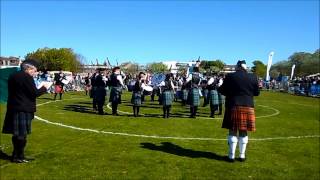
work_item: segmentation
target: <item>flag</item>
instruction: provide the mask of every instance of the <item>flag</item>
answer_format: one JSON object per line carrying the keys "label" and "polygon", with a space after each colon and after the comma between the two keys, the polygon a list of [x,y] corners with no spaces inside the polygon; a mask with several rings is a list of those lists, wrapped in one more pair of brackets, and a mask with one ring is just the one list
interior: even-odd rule
{"label": "flag", "polygon": [[266,77],[266,81],[269,81],[270,79],[269,73],[271,68],[273,55],[274,55],[274,52],[270,52],[268,61],[267,66]]}

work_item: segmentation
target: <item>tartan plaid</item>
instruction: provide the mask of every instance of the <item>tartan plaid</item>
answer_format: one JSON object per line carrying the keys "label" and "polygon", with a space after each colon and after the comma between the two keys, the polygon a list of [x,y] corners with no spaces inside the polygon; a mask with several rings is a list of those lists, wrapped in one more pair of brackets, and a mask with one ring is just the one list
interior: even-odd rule
{"label": "tartan plaid", "polygon": [[218,93],[217,90],[210,90],[208,94],[209,103],[212,105],[218,105],[219,103]]}
{"label": "tartan plaid", "polygon": [[224,104],[225,100],[225,96],[220,93],[218,93],[218,103],[220,104]]}
{"label": "tartan plaid", "polygon": [[131,102],[132,104],[136,106],[140,106],[142,104],[141,101],[142,96],[140,91],[136,91],[132,93]]}
{"label": "tartan plaid", "polygon": [[235,131],[239,130],[244,131],[254,131],[256,130],[255,125],[255,113],[254,108],[250,107],[238,106],[236,106],[232,108],[231,109],[227,108],[226,109],[224,117],[223,122],[222,128],[226,128]]}
{"label": "tartan plaid", "polygon": [[55,93],[63,93],[64,91],[63,90],[63,86],[61,85],[55,85]]}
{"label": "tartan plaid", "polygon": [[164,91],[162,94],[162,104],[163,106],[167,106],[172,105],[172,102],[174,98],[174,95],[172,91]]}
{"label": "tartan plaid", "polygon": [[188,104],[191,106],[199,106],[200,104],[200,96],[199,89],[197,88],[191,88],[188,94]]}
{"label": "tartan plaid", "polygon": [[3,128],[3,130],[2,132],[6,134],[12,134],[15,136],[26,136],[26,135],[31,133],[31,124],[32,120],[34,117],[34,113],[20,112],[15,112],[7,111]]}
{"label": "tartan plaid", "polygon": [[111,90],[110,95],[109,102],[121,104],[121,96],[122,88],[120,87],[112,87]]}
{"label": "tartan plaid", "polygon": [[183,100],[187,101],[188,97],[188,92],[185,88],[183,91],[182,89],[182,100]]}

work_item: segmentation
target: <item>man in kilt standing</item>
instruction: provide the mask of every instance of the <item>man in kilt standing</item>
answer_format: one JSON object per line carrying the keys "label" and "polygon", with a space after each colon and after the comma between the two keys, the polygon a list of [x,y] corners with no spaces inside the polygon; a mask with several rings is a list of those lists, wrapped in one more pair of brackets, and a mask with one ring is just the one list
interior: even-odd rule
{"label": "man in kilt standing", "polygon": [[62,71],[61,71],[55,75],[54,79],[55,85],[55,90],[54,99],[55,101],[58,93],[61,101],[62,99],[62,95],[64,92],[63,88],[64,84],[62,81],[67,79],[66,78]]}
{"label": "man in kilt standing", "polygon": [[[253,96],[258,96],[259,94],[258,80],[256,76],[247,72],[246,62],[244,61],[238,61],[236,68],[236,72],[234,73],[227,74],[225,79],[222,85],[218,90],[222,94],[226,96],[226,102],[225,106],[226,108],[224,117],[222,127],[223,128],[229,129],[229,134],[228,138],[229,150],[228,160],[231,162],[234,162],[237,143],[239,142],[239,147],[240,155],[239,159],[241,162],[245,161],[245,155],[246,147],[248,140],[247,131],[255,131],[255,116]],[[237,133],[239,136],[238,138]]]}
{"label": "man in kilt standing", "polygon": [[141,107],[142,102],[143,84],[144,84],[146,79],[145,78],[145,73],[141,72],[140,72],[137,79],[132,91],[133,91],[132,94],[131,102],[133,105],[134,118],[139,116],[140,105]]}
{"label": "man in kilt standing", "polygon": [[192,75],[191,73],[187,79],[187,83],[191,84],[189,85],[190,89],[188,95],[188,103],[190,106],[190,118],[196,118],[197,111],[198,107],[200,104],[200,95],[199,91],[200,79],[199,67],[194,67],[193,70]]}
{"label": "man in kilt standing", "polygon": [[12,134],[12,141],[13,147],[12,158],[12,162],[19,163],[24,163],[28,162],[33,159],[26,158],[24,155],[24,151],[27,141],[27,134],[31,134],[31,123],[34,116],[34,112],[36,112],[36,98],[41,95],[44,94],[51,85],[52,84],[47,83],[38,90],[32,77],[35,76],[37,71],[37,62],[33,60],[25,60],[21,65],[21,71],[15,73],[10,76],[8,80],[8,91],[7,110],[5,118],[2,132],[6,134]]}
{"label": "man in kilt standing", "polygon": [[162,96],[163,114],[163,118],[169,118],[170,116],[170,110],[173,102],[174,96],[174,89],[173,78],[173,74],[171,73],[167,74],[166,75],[165,81],[161,82],[162,89],[163,89],[161,98]]}
{"label": "man in kilt standing", "polygon": [[119,115],[117,112],[118,104],[121,104],[121,99],[122,89],[124,86],[122,77],[120,67],[114,67],[110,76],[110,83],[111,89],[109,102],[113,103],[112,104],[112,115],[118,116]]}

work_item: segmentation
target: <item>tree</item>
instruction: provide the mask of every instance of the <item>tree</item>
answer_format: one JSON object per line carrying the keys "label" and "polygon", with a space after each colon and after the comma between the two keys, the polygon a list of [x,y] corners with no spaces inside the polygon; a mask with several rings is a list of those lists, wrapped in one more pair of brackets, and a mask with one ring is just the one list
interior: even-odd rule
{"label": "tree", "polygon": [[39,70],[47,70],[51,71],[56,70],[64,70],[73,72],[77,72],[81,70],[81,64],[84,60],[85,61],[84,57],[79,54],[74,53],[74,51],[70,48],[50,48],[44,47],[46,48],[41,48],[34,52],[28,53],[25,57],[26,61],[28,59],[34,59],[38,61],[39,63]]}
{"label": "tree", "polygon": [[168,70],[167,66],[161,62],[162,63],[152,63],[147,65],[147,69],[154,73],[162,73]]}
{"label": "tree", "polygon": [[200,66],[203,69],[207,72],[218,72],[222,70],[225,65],[226,64],[222,61],[218,59],[216,60],[209,61],[205,60],[202,60]]}
{"label": "tree", "polygon": [[252,72],[256,74],[259,77],[265,77],[266,75],[266,70],[267,66],[264,64],[263,63],[263,62],[259,60],[255,60],[254,62],[253,60],[253,64],[254,66],[252,68]]}

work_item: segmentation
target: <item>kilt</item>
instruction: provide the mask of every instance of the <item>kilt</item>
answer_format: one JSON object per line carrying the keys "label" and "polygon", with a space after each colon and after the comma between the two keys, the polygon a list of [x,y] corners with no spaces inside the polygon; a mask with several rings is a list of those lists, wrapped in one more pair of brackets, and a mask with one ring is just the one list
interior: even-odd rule
{"label": "kilt", "polygon": [[122,88],[120,87],[112,87],[111,90],[110,95],[109,102],[121,104],[121,98]]}
{"label": "kilt", "polygon": [[63,93],[64,91],[63,90],[63,86],[61,85],[55,85],[55,93]]}
{"label": "kilt", "polygon": [[162,104],[163,106],[167,106],[172,105],[173,99],[174,99],[174,95],[172,91],[164,91],[162,94]]}
{"label": "kilt", "polygon": [[137,91],[132,93],[131,102],[134,106],[140,106],[142,103],[142,95],[140,91]]}
{"label": "kilt", "polygon": [[210,90],[208,94],[208,97],[210,105],[218,105],[219,103],[218,93],[217,90]]}
{"label": "kilt", "polygon": [[199,106],[200,104],[200,96],[199,89],[197,88],[194,88],[190,89],[190,90],[188,94],[188,98],[187,103],[188,104],[191,106]]}
{"label": "kilt", "polygon": [[26,135],[31,133],[31,124],[32,120],[34,117],[34,113],[22,112],[17,112],[7,111],[4,122],[4,124],[2,132],[6,134],[12,134],[15,136],[26,136]]}
{"label": "kilt", "polygon": [[226,109],[223,121],[222,128],[224,128],[235,131],[240,131],[238,130],[245,131],[254,131],[256,130],[255,123],[255,112],[253,107],[236,106],[232,108],[226,108]]}
{"label": "kilt", "polygon": [[218,94],[218,103],[220,104],[224,104],[225,100],[225,96],[219,93]]}
{"label": "kilt", "polygon": [[182,100],[183,100],[187,101],[188,97],[188,92],[185,88],[183,91],[182,89]]}

